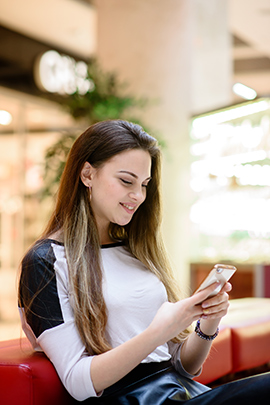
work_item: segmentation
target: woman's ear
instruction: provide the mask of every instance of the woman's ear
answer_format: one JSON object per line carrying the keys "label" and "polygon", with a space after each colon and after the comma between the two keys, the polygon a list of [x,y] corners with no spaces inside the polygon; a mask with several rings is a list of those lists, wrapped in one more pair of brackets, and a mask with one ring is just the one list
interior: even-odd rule
{"label": "woman's ear", "polygon": [[95,169],[93,168],[89,162],[85,162],[81,171],[80,176],[81,180],[86,187],[91,187],[92,183],[92,180]]}

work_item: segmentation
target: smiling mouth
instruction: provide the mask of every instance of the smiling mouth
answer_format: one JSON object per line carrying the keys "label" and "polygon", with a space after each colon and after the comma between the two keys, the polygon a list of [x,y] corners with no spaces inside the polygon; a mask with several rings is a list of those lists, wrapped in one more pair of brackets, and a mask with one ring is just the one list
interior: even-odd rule
{"label": "smiling mouth", "polygon": [[132,212],[136,209],[135,208],[134,206],[127,205],[129,204],[120,203],[122,206],[131,212]]}

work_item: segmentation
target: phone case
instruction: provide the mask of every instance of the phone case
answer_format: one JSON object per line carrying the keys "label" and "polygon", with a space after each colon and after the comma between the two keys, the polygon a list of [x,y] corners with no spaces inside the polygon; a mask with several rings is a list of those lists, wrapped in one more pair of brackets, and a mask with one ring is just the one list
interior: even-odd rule
{"label": "phone case", "polygon": [[219,281],[221,284],[208,296],[211,297],[215,295],[218,294],[224,285],[232,276],[235,272],[237,267],[233,266],[220,264],[216,264],[205,279],[200,286],[196,291],[197,292],[198,292],[214,283]]}

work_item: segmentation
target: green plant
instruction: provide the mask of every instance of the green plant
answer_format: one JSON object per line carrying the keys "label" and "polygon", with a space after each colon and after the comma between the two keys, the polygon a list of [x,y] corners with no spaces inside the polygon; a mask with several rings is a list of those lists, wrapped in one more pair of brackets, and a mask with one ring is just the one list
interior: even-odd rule
{"label": "green plant", "polygon": [[62,172],[63,172],[67,157],[70,149],[79,134],[73,132],[69,133],[64,131],[59,137],[57,141],[47,149],[45,154],[44,177],[44,186],[41,192],[41,198],[43,199],[49,196],[53,196],[56,194],[61,176]]}
{"label": "green plant", "polygon": [[[60,102],[65,109],[77,120],[83,120],[85,126],[101,121],[111,119],[125,119],[142,125],[146,131],[152,133],[139,119],[134,116],[134,109],[145,107],[147,103],[147,99],[138,99],[130,95],[127,95],[125,91],[126,85],[120,81],[115,73],[108,72],[104,72],[99,65],[97,61],[93,60],[89,66],[87,79],[92,83],[92,87],[86,94],[82,95],[77,91],[69,97],[62,98]],[[42,198],[54,195],[58,187],[59,181],[64,168],[68,153],[75,140],[80,133],[78,132],[63,132],[59,137],[56,142],[47,149],[45,156],[44,179],[44,186],[41,195]],[[164,146],[164,142],[160,141],[160,144]]]}
{"label": "green plant", "polygon": [[87,78],[92,85],[90,89],[86,94],[82,95],[77,91],[69,97],[62,100],[62,104],[75,119],[85,119],[88,123],[90,125],[96,122],[110,119],[125,118],[138,122],[138,119],[129,116],[132,107],[144,107],[146,103],[146,99],[138,99],[125,93],[125,83],[120,82],[116,74],[111,72],[104,72],[95,59],[89,64]]}

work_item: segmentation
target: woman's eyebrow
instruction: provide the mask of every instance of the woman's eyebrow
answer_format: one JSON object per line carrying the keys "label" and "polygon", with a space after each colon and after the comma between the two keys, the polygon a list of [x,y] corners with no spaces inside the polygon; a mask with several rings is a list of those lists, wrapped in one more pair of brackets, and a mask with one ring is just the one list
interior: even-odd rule
{"label": "woman's eyebrow", "polygon": [[[138,177],[135,173],[128,171],[124,170],[120,170],[122,171],[119,171],[119,173],[123,173],[128,174],[135,178],[136,179],[138,179]],[[149,176],[149,177],[144,180],[144,181],[151,180],[151,176]]]}

